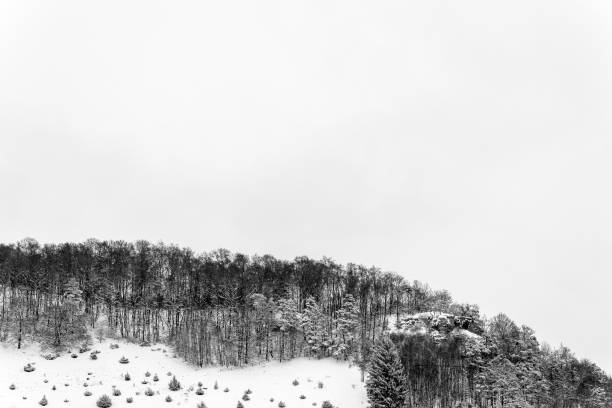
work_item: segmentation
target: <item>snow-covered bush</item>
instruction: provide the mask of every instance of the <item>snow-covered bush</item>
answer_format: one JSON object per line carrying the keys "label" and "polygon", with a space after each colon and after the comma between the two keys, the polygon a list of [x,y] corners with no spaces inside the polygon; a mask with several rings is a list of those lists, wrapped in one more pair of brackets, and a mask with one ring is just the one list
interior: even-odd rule
{"label": "snow-covered bush", "polygon": [[11,384],[9,387],[10,390],[15,390],[16,388],[15,384]]}
{"label": "snow-covered bush", "polygon": [[98,399],[96,403],[97,407],[102,408],[108,408],[112,406],[112,402],[109,396],[105,394]]}
{"label": "snow-covered bush", "polygon": [[159,378],[157,374],[155,374],[153,378],[154,383],[155,382],[159,381]]}
{"label": "snow-covered bush", "polygon": [[295,379],[294,381],[293,379],[292,385],[296,386],[300,384],[299,383],[297,379]]}
{"label": "snow-covered bush", "polygon": [[321,389],[324,387],[324,383],[320,381],[318,383],[318,388]]}
{"label": "snow-covered bush", "polygon": [[113,395],[115,396],[119,396],[121,395],[121,391],[119,389],[115,388],[113,390]]}
{"label": "snow-covered bush", "polygon": [[204,402],[200,402],[199,404],[198,402],[197,408],[207,408],[207,407]]}
{"label": "snow-covered bush", "polygon": [[111,343],[110,346],[111,349],[117,349],[119,348],[119,344],[113,343]]}
{"label": "snow-covered bush", "polygon": [[125,356],[121,356],[123,357],[119,360],[119,363],[124,364],[128,364],[129,362],[129,361]]}
{"label": "snow-covered bush", "polygon": [[286,406],[286,404],[282,401],[281,400],[278,404],[278,407],[281,408],[285,408]]}
{"label": "snow-covered bush", "polygon": [[84,396],[90,396],[92,395],[91,391],[87,390],[84,392]]}
{"label": "snow-covered bush", "polygon": [[127,396],[126,401],[128,404],[133,402],[133,398],[132,397],[128,397]]}
{"label": "snow-covered bush", "polygon": [[124,380],[126,381],[130,381],[131,379],[131,377],[129,373],[126,373],[124,376]]}
{"label": "snow-covered bush", "polygon": [[28,365],[27,363],[25,367],[24,365],[24,371],[27,372],[33,372],[35,370],[35,366],[34,368],[29,362]]}
{"label": "snow-covered bush", "polygon": [[242,397],[243,400],[245,401],[249,401],[250,399],[249,395],[248,394],[244,394]]}
{"label": "snow-covered bush", "polygon": [[44,406],[45,406],[49,403],[48,402],[46,398],[47,397],[43,395],[43,398],[39,401],[39,405]]}
{"label": "snow-covered bush", "polygon": [[226,387],[223,391],[227,393],[228,391],[229,393],[229,388]]}
{"label": "snow-covered bush", "polygon": [[166,402],[172,402],[172,398],[168,395],[165,399]]}
{"label": "snow-covered bush", "polygon": [[239,401],[238,400],[237,407],[238,408],[244,408],[244,405]]}
{"label": "snow-covered bush", "polygon": [[302,394],[302,396],[301,394],[299,398],[302,399],[306,399],[306,396]]}
{"label": "snow-covered bush", "polygon": [[145,377],[150,377],[151,375],[151,374],[148,370],[145,374]]}
{"label": "snow-covered bush", "polygon": [[218,388],[218,384],[216,380],[213,387],[216,391]]}
{"label": "snow-covered bush", "polygon": [[177,391],[181,389],[181,385],[179,381],[177,380],[175,376],[174,375],[172,379],[169,383],[168,386],[171,391]]}
{"label": "snow-covered bush", "polygon": [[196,388],[195,394],[196,392],[196,395],[202,395],[204,394],[204,390],[200,387],[199,386],[197,390]]}
{"label": "snow-covered bush", "polygon": [[79,356],[77,354],[73,353],[71,354],[71,358],[76,358]]}
{"label": "snow-covered bush", "polygon": [[92,360],[96,360],[97,358],[97,353],[90,353],[90,359]]}
{"label": "snow-covered bush", "polygon": [[324,408],[333,408],[333,406],[330,401],[326,400],[325,402],[324,400],[321,407]]}
{"label": "snow-covered bush", "polygon": [[145,395],[148,396],[152,396],[154,395],[154,391],[150,388],[147,388],[144,392]]}
{"label": "snow-covered bush", "polygon": [[245,391],[245,394],[252,394],[252,390],[248,389]]}
{"label": "snow-covered bush", "polygon": [[54,391],[56,390],[56,386],[54,384],[52,387],[53,392]]}

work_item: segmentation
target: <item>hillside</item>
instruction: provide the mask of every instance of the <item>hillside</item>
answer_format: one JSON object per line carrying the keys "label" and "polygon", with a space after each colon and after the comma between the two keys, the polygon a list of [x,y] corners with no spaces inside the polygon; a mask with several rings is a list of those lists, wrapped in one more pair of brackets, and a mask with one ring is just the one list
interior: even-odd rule
{"label": "hillside", "polygon": [[[326,394],[330,399],[363,404],[363,386],[373,406],[378,395],[397,392],[396,398],[413,406],[476,406],[484,408],[506,405],[518,406],[603,408],[612,405],[612,380],[595,363],[577,358],[566,346],[555,349],[541,345],[533,329],[515,323],[504,313],[485,320],[476,305],[455,303],[447,290],[434,290],[418,281],[408,282],[398,274],[353,264],[341,265],[327,258],[318,261],[303,256],[287,262],[268,255],[251,257],[222,250],[198,254],[187,248],[146,242],[100,241],[42,245],[30,238],[14,244],[0,245],[0,338],[6,349],[40,346],[64,357],[67,350],[90,349],[96,340],[120,339],[145,345],[162,344],[190,367],[206,369],[243,367],[271,386],[284,387],[282,382],[252,366],[278,367],[281,372],[301,360],[298,371],[291,368],[289,377],[300,375],[302,363],[310,366],[303,372],[315,382],[314,365],[320,367],[320,375],[334,375],[335,367],[359,366],[359,384],[352,378],[351,389]],[[119,373],[111,371],[104,378],[104,384],[112,383]],[[67,371],[56,375],[69,375],[68,366],[53,364]],[[115,366],[116,355],[100,350],[114,357],[107,362]],[[389,374],[388,383],[376,381]],[[183,376],[193,383],[191,373]]]}

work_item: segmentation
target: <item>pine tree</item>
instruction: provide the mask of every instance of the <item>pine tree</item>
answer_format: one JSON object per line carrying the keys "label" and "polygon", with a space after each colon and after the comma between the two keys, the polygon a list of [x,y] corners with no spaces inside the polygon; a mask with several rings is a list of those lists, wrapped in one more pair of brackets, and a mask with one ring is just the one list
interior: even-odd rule
{"label": "pine tree", "polygon": [[406,377],[395,346],[389,338],[383,338],[374,347],[368,372],[369,376],[366,385],[368,398],[372,408],[400,408],[404,407],[408,392]]}

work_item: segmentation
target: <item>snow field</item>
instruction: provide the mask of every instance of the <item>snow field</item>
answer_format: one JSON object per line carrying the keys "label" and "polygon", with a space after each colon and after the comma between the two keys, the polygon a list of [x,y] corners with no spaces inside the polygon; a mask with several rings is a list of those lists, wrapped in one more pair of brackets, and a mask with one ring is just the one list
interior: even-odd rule
{"label": "snow field", "polygon": [[[289,408],[321,407],[323,401],[328,400],[337,408],[355,408],[368,406],[364,384],[360,382],[360,373],[357,367],[330,359],[318,360],[303,358],[281,363],[275,362],[242,368],[194,367],[173,356],[172,351],[164,345],[145,347],[118,341],[119,348],[111,349],[112,341],[96,342],[91,350],[100,350],[97,360],[91,360],[88,352],[79,354],[73,359],[68,352],[53,360],[44,359],[38,347],[33,345],[18,350],[12,345],[0,345],[0,408],[11,408],[40,407],[38,403],[45,394],[49,407],[96,408],[96,402],[101,395],[106,394],[112,399],[112,407],[154,408],[188,407],[197,408],[198,402],[204,402],[207,408],[235,408],[239,401],[247,408],[277,408],[281,401]],[[175,375],[182,387],[179,391],[170,391],[167,384]],[[24,372],[23,367],[30,362],[36,369],[32,372]],[[199,381],[204,389],[204,395],[196,395]],[[144,392],[148,387],[154,391],[154,396],[146,396]],[[242,398],[248,388],[252,391],[246,401]],[[130,360],[126,365],[118,362],[123,356]],[[113,396],[114,387],[121,392],[121,396]],[[127,372],[131,377],[128,382],[123,378]],[[125,401],[129,397],[133,398],[132,404]],[[152,381],[156,373],[160,381]],[[171,396],[172,402],[165,401],[167,396]],[[87,390],[91,392],[91,396],[83,395]],[[219,389],[213,389],[216,380]],[[10,389],[11,384],[15,384],[15,390]],[[323,387],[319,389],[319,382],[323,382]],[[299,384],[293,385],[295,379]]]}

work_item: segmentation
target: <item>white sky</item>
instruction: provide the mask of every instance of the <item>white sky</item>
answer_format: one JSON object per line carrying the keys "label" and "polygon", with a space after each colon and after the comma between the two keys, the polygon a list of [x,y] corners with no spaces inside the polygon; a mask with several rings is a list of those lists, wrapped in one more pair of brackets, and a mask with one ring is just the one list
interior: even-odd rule
{"label": "white sky", "polygon": [[222,247],[251,254],[269,253],[285,259],[306,255],[379,266],[451,291],[456,299],[479,304],[488,316],[501,312],[536,329],[540,339],[556,345],[562,342],[612,372],[612,327],[609,322],[612,256],[612,196],[611,185],[612,11],[605,1],[335,1],[83,1],[0,0],[0,241],[13,242],[30,235],[41,242],[78,241],[91,238],[174,242],[201,251]]}

